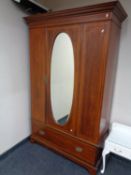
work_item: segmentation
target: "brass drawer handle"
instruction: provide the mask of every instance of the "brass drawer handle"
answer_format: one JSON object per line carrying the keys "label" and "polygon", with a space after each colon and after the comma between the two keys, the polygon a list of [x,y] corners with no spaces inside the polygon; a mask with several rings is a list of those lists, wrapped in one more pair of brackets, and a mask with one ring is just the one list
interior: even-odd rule
{"label": "brass drawer handle", "polygon": [[76,146],[75,151],[80,153],[83,152],[83,148],[79,147],[77,147]]}
{"label": "brass drawer handle", "polygon": [[39,132],[40,135],[44,136],[45,135],[45,131],[41,130]]}

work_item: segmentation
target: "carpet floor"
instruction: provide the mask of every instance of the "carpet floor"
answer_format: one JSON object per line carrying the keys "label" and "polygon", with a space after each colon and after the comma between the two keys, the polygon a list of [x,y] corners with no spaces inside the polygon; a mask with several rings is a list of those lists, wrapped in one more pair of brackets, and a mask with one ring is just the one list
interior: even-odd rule
{"label": "carpet floor", "polygon": [[[86,169],[85,169],[80,166],[49,150],[41,146],[36,144],[31,144],[30,142],[26,142],[23,144],[11,153],[0,160],[0,175],[89,175]],[[131,161],[130,161],[111,155],[108,160],[106,168],[106,173],[105,171],[104,175],[117,175],[115,174],[122,175],[131,175]],[[99,171],[97,175],[100,175]]]}

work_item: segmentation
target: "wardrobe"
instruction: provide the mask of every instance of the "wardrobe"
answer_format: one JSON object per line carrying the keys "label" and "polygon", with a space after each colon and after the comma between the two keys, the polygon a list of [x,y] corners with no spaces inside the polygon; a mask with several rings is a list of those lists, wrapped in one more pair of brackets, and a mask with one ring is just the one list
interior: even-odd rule
{"label": "wardrobe", "polygon": [[119,1],[110,2],[94,5],[48,13],[29,16],[25,18],[26,21],[29,27],[30,45],[30,65],[31,87],[31,100],[32,122],[32,130],[31,141],[41,144],[46,147],[85,167],[91,175],[95,175],[100,164],[103,144],[105,139],[108,134],[109,130],[112,100],[117,64],[118,51],[120,38],[121,23],[126,19],[127,15]]}

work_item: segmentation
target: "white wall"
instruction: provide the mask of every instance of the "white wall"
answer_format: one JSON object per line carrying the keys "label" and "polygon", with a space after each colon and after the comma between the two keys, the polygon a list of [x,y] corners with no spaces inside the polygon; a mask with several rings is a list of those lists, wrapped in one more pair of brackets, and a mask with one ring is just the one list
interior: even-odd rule
{"label": "white wall", "polygon": [[122,26],[121,37],[119,53],[118,67],[117,72],[117,76],[115,89],[114,96],[112,112],[112,121],[118,121],[125,124],[130,125],[131,125],[131,77],[130,79],[131,75],[131,1],[129,0],[120,0],[126,10],[128,14],[128,17],[124,22]]}
{"label": "white wall", "polygon": [[23,13],[15,6],[11,0],[0,0],[0,154],[1,154],[25,138],[30,135],[30,114],[29,91],[29,61],[28,56],[29,58],[28,47],[28,30],[26,25],[22,17],[26,15]]}
{"label": "white wall", "polygon": [[[111,119],[112,117],[112,122],[116,121],[129,125],[131,125],[131,78],[131,0],[120,0],[124,8],[128,14],[128,17],[124,22],[122,26],[121,37],[120,47],[119,51],[118,64],[117,74],[115,88],[114,96],[113,101],[112,114]],[[98,3],[111,1],[109,0],[61,0],[44,0],[44,4],[53,9],[54,10],[59,10],[76,7],[87,5]]]}

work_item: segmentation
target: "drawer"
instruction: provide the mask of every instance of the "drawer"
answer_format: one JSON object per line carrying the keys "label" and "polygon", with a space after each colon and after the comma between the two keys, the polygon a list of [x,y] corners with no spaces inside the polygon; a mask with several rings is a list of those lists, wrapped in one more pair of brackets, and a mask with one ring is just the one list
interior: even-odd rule
{"label": "drawer", "polygon": [[101,151],[96,147],[94,146],[81,141],[76,138],[73,137],[66,134],[65,134],[48,129],[43,129],[45,130],[41,130],[38,132],[39,136],[51,143],[54,147],[56,147],[61,150],[62,150],[67,153],[71,154],[71,155],[76,157],[83,161],[84,161],[93,165],[95,165],[97,161],[98,157],[99,156]]}

